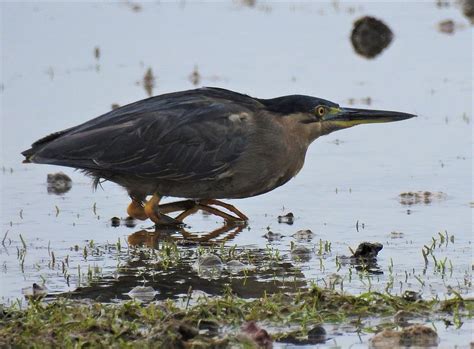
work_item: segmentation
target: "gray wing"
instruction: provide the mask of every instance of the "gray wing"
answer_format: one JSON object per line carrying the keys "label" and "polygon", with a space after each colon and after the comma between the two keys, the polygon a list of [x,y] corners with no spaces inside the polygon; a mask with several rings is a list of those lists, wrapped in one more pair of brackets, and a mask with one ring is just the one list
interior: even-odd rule
{"label": "gray wing", "polygon": [[[112,173],[128,174],[140,177],[173,180],[198,180],[214,178],[228,170],[246,148],[251,131],[246,123],[241,122],[230,115],[252,114],[255,107],[254,100],[249,97],[247,103],[234,103],[235,99],[212,96],[200,93],[189,96],[175,96],[174,102],[169,99],[149,99],[124,107],[122,112],[111,116],[107,114],[77,127],[65,131],[43,145],[32,156],[33,162],[48,163],[74,167],[91,171],[105,171]],[[136,104],[143,103],[142,107]]]}

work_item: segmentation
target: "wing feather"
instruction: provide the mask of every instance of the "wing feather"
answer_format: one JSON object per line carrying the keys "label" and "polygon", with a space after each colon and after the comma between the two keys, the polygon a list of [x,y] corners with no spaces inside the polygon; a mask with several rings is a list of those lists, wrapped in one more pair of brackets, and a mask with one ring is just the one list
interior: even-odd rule
{"label": "wing feather", "polygon": [[[110,112],[115,113],[113,117],[107,114],[75,128],[45,145],[34,154],[34,161],[70,166],[92,171],[104,171],[150,178],[172,180],[195,180],[212,179],[226,172],[245,150],[251,130],[246,123],[232,121],[228,116],[238,113],[253,114],[257,102],[250,97],[243,102],[244,95],[237,94],[241,100],[220,95],[225,93],[217,89],[218,96],[210,96],[208,92],[174,97],[174,102],[164,102],[160,96],[123,107],[123,113]],[[140,106],[140,102],[147,105]]]}

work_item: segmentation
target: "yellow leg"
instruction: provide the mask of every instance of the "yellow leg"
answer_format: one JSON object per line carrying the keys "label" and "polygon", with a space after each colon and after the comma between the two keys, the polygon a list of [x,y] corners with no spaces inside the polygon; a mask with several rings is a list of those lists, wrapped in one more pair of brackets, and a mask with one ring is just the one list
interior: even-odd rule
{"label": "yellow leg", "polygon": [[143,205],[139,202],[135,201],[137,200],[132,199],[132,201],[128,207],[127,210],[127,214],[131,217],[135,219],[144,220],[148,219],[148,217],[145,212]]}
{"label": "yellow leg", "polygon": [[145,204],[144,211],[147,217],[151,219],[156,225],[178,225],[182,223],[166,215],[160,213],[159,208],[159,203],[162,197],[155,193],[149,201]]}

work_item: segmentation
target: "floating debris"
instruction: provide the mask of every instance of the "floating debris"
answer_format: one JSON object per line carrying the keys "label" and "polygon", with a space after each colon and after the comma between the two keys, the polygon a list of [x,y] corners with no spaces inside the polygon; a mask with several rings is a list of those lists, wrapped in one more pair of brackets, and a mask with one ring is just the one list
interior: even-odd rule
{"label": "floating debris", "polygon": [[100,58],[101,53],[100,51],[100,47],[96,46],[94,49],[94,56],[96,60],[99,60]]}
{"label": "floating debris", "polygon": [[446,199],[447,195],[442,192],[419,191],[417,192],[404,192],[399,195],[400,204],[404,205],[425,204],[430,204],[434,201],[441,201]]}
{"label": "floating debris", "polygon": [[129,292],[127,294],[130,298],[143,302],[149,302],[153,300],[158,292],[154,290],[154,288],[150,286],[136,286]]}
{"label": "floating debris", "polygon": [[291,225],[294,223],[294,217],[293,213],[290,212],[285,215],[281,216],[278,216],[278,223],[285,223]]}
{"label": "floating debris", "polygon": [[403,238],[404,236],[405,235],[401,232],[393,231],[390,233],[390,237],[393,239]]}
{"label": "floating debris", "polygon": [[143,78],[143,85],[148,95],[148,96],[152,96],[154,87],[155,87],[155,77],[153,73],[152,68],[148,68]]}
{"label": "floating debris", "polygon": [[142,11],[142,5],[139,5],[141,4],[130,1],[126,1],[125,4],[134,12],[138,12]]}
{"label": "floating debris", "polygon": [[191,74],[189,76],[189,81],[195,86],[199,85],[201,81],[201,76],[199,72],[198,67],[199,66],[195,65],[193,70]]}
{"label": "floating debris", "polygon": [[300,230],[298,231],[294,234],[291,236],[293,237],[298,241],[311,241],[315,235],[311,230],[307,229],[303,230]]}
{"label": "floating debris", "polygon": [[57,172],[59,173],[48,174],[47,177],[47,192],[50,194],[54,194],[58,195],[63,194],[67,192],[71,189],[72,185],[72,181],[70,177],[64,173],[62,172]]}
{"label": "floating debris", "polygon": [[240,3],[244,6],[251,7],[255,7],[257,2],[256,0],[241,0]]}
{"label": "floating debris", "polygon": [[393,34],[389,27],[382,21],[370,16],[366,16],[355,21],[351,36],[351,41],[354,49],[358,54],[367,58],[373,58],[380,54],[383,50],[389,46],[393,39]]}
{"label": "floating debris", "polygon": [[266,330],[257,325],[255,321],[249,321],[251,322],[244,323],[241,327],[242,334],[250,339],[258,348],[267,349],[271,349],[273,346],[272,339]]}
{"label": "floating debris", "polygon": [[392,329],[386,329],[374,336],[370,341],[371,348],[377,349],[381,348],[406,347],[414,346],[423,347],[430,347],[438,345],[439,339],[435,330],[429,327],[417,324],[405,328],[400,331],[390,330]]}
{"label": "floating debris", "polygon": [[121,222],[120,218],[116,217],[112,217],[111,220],[111,225],[112,227],[116,227],[120,226]]}
{"label": "floating debris", "polygon": [[470,21],[473,26],[474,24],[474,0],[463,0],[462,3],[462,9],[463,13]]}
{"label": "floating debris", "polygon": [[372,98],[370,97],[366,97],[364,98],[357,99],[355,98],[349,98],[347,102],[349,105],[360,104],[371,105],[372,103]]}
{"label": "floating debris", "polygon": [[32,287],[28,287],[22,288],[22,293],[25,297],[26,299],[31,300],[38,300],[44,297],[48,294],[48,290],[45,286],[41,286],[35,283],[33,283]]}
{"label": "floating debris", "polygon": [[383,249],[383,245],[380,243],[374,242],[376,243],[368,242],[363,242],[361,243],[360,243],[356,250],[351,257],[351,258],[360,259],[376,259],[377,256],[379,251]]}

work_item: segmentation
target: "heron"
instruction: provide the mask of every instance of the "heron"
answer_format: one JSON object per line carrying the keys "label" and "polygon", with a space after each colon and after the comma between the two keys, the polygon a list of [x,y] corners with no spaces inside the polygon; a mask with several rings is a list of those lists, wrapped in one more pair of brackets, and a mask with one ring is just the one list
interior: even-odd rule
{"label": "heron", "polygon": [[[308,147],[315,139],[332,132],[362,124],[394,122],[411,118],[417,115],[401,112],[341,107],[336,102],[305,95],[288,95],[269,99],[257,98],[222,88],[204,87],[195,89],[158,95],[120,107],[84,123],[49,135],[33,143],[31,148],[22,152],[26,163],[50,164],[76,168],[91,176],[96,187],[104,180],[113,182],[125,188],[132,200],[127,209],[128,215],[139,220],[151,219],[156,225],[182,225],[185,218],[199,210],[221,217],[228,224],[248,221],[248,217],[235,207],[221,200],[253,197],[266,193],[286,183],[295,176],[303,166]],[[177,202],[161,203],[163,197],[184,198]],[[168,214],[179,212],[174,218]]]}

